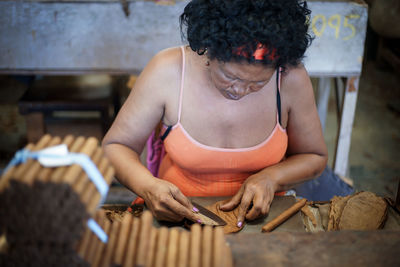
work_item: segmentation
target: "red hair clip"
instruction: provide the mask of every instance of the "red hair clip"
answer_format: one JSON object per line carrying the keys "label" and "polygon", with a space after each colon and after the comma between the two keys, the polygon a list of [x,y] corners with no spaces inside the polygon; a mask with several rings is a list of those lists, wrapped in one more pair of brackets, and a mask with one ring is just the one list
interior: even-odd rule
{"label": "red hair clip", "polygon": [[[267,57],[268,59],[272,61],[276,59],[277,57],[276,52],[276,48],[271,49],[271,52],[270,50],[267,46],[260,43],[258,43],[256,49],[252,55],[252,57],[256,60],[263,60]],[[250,58],[247,52],[243,51],[244,50],[244,46],[242,46],[234,50],[234,54],[248,58]]]}

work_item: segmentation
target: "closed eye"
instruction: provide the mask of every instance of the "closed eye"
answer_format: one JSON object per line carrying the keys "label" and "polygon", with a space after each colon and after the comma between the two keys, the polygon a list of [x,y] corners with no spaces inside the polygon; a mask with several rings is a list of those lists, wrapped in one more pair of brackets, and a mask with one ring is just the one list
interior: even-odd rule
{"label": "closed eye", "polygon": [[226,78],[230,80],[235,80],[235,78],[231,77],[224,73],[223,73]]}

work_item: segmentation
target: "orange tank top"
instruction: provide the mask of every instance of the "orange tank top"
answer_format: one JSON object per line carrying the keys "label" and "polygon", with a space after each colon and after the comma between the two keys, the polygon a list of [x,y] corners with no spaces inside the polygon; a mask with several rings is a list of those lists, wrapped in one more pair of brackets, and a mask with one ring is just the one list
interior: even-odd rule
{"label": "orange tank top", "polygon": [[168,134],[164,140],[164,144],[166,153],[161,163],[158,174],[159,178],[169,181],[176,185],[182,192],[185,196],[230,196],[235,194],[246,179],[251,175],[269,166],[279,163],[285,155],[288,143],[288,137],[285,129],[280,126],[280,71],[277,71],[277,122],[271,134],[264,141],[257,145],[246,148],[221,148],[213,147],[202,144],[191,137],[189,133],[185,130],[180,122],[182,107],[184,86],[185,64],[185,53],[182,46],[182,72],[179,104],[178,119],[177,123],[168,129],[164,124],[163,131],[168,131]]}

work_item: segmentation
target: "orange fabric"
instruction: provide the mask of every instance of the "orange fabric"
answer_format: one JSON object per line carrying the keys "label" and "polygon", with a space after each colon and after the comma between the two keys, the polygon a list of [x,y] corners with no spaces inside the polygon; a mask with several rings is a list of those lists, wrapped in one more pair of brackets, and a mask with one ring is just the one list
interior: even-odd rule
{"label": "orange fabric", "polygon": [[227,196],[234,195],[246,179],[251,175],[267,167],[275,164],[281,161],[286,151],[287,145],[287,135],[285,130],[281,128],[278,123],[269,137],[265,141],[258,145],[250,148],[238,149],[225,149],[208,147],[199,143],[190,136],[179,123],[173,127],[164,142],[166,154],[161,163],[159,171],[159,178],[169,181],[178,186],[184,195],[189,196]]}
{"label": "orange fabric", "polygon": [[[180,123],[182,108],[184,86],[185,70],[185,52],[184,47],[181,47],[182,55],[182,71],[179,101],[178,121],[172,128],[164,142],[166,154],[161,163],[158,174],[159,178],[169,181],[176,185],[187,196],[230,196],[235,194],[246,179],[251,175],[267,167],[280,162],[283,158],[287,149],[288,137],[285,131],[279,123],[279,112],[277,112],[276,120],[276,124],[272,132],[266,140],[254,147],[235,149],[217,148],[204,145],[193,139],[186,131]],[[280,78],[280,71],[277,72],[277,91],[279,90]],[[167,130],[164,124],[163,131]]]}
{"label": "orange fabric", "polygon": [[[253,147],[236,149],[217,148],[204,145],[192,138],[183,127],[180,122],[182,107],[185,72],[185,52],[182,46],[182,72],[179,104],[178,119],[177,124],[173,126],[171,131],[164,141],[166,154],[161,163],[158,174],[160,178],[171,182],[177,186],[185,196],[229,196],[234,195],[249,176],[269,166],[279,163],[283,158],[286,152],[288,141],[288,137],[285,131],[279,123],[279,113],[277,113],[277,119],[275,127],[269,137],[261,143]],[[280,73],[277,72],[278,77],[277,90],[279,90],[280,82]],[[165,132],[166,127],[162,128]]]}
{"label": "orange fabric", "polygon": [[[185,65],[185,55],[184,48],[181,46],[182,54],[182,71],[178,117],[178,122],[172,128],[164,142],[166,154],[162,160],[158,173],[159,178],[166,180],[176,185],[185,196],[230,196],[234,195],[249,176],[269,166],[279,163],[285,155],[288,143],[288,137],[285,129],[283,129],[279,123],[279,117],[278,113],[275,127],[267,139],[258,145],[248,148],[230,149],[211,147],[200,143],[191,137],[183,127],[180,122],[182,108]],[[133,204],[143,204],[144,200],[139,197],[131,203]],[[279,91],[280,81],[280,74],[277,72],[279,82],[277,84]],[[276,192],[275,195],[284,195],[286,192]],[[167,128],[164,124],[162,131],[164,133]]]}

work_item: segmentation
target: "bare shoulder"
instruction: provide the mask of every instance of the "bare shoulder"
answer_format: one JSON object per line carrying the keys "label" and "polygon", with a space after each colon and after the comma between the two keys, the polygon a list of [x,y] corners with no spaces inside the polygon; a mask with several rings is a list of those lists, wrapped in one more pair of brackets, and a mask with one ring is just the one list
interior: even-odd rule
{"label": "bare shoulder", "polygon": [[312,86],[310,78],[303,64],[299,65],[294,67],[287,67],[282,76],[281,89],[282,93],[288,101],[289,105],[291,106],[295,104],[300,104],[300,102],[306,103],[310,103],[310,101],[314,101],[314,95]]}
{"label": "bare shoulder", "polygon": [[161,51],[155,55],[147,65],[140,75],[135,85],[135,89],[139,90],[143,90],[150,91],[153,93],[163,94],[164,92],[169,90],[167,85],[172,84],[177,81],[180,75],[182,58],[181,52],[179,47],[173,47]]}
{"label": "bare shoulder", "polygon": [[301,86],[299,85],[304,85],[309,83],[310,82],[310,78],[303,64],[296,66],[288,66],[282,74],[282,88],[292,91],[292,90],[299,91]]}
{"label": "bare shoulder", "polygon": [[171,47],[173,48],[169,48],[162,50],[155,55],[149,63],[148,66],[154,69],[154,71],[162,71],[163,73],[167,72],[167,73],[171,74],[171,72],[176,71],[176,68],[180,67],[182,55],[180,47]]}
{"label": "bare shoulder", "polygon": [[140,154],[148,137],[163,116],[166,104],[170,100],[171,90],[178,91],[172,87],[177,83],[179,84],[179,72],[181,68],[180,60],[181,58],[179,48],[171,48],[162,51],[155,55],[147,65],[139,76],[126,101],[125,101],[105,138],[105,143],[117,143],[126,145]]}

